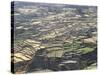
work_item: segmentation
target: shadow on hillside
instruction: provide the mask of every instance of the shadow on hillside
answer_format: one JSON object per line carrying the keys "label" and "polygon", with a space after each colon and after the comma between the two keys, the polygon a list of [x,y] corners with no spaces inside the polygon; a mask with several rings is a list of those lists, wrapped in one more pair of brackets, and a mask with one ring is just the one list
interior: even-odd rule
{"label": "shadow on hillside", "polygon": [[65,65],[68,67],[69,67],[69,69],[64,67],[60,68],[59,67],[58,65],[63,61],[62,56],[61,58],[53,57],[49,57],[51,58],[45,57],[45,56],[40,54],[40,56],[38,56],[36,55],[40,53],[40,51],[38,52],[37,50],[36,54],[35,58],[34,56],[32,60],[28,61],[19,62],[14,64],[15,65],[14,70],[15,68],[15,72],[21,71],[20,72],[24,70],[26,72],[31,72],[40,71],[48,69],[52,71],[61,71],[72,70],[76,70],[83,69],[88,66],[94,63],[97,63],[97,48],[93,51],[85,54],[81,54],[81,56],[79,57],[81,57],[79,61],[79,64],[77,66],[79,67],[77,68],[72,68],[70,67],[75,67],[76,65],[76,64],[72,65],[74,64],[71,64],[72,66]]}

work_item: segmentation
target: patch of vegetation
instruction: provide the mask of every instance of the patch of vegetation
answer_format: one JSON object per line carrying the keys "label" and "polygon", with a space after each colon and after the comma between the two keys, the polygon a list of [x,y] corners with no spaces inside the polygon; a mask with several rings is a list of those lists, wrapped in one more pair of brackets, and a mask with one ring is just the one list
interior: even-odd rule
{"label": "patch of vegetation", "polygon": [[81,54],[83,54],[93,51],[95,46],[92,45],[92,46],[89,44],[84,45],[79,39],[74,39],[72,43],[64,43],[63,47],[65,51],[73,51],[78,52],[78,51],[83,53]]}
{"label": "patch of vegetation", "polygon": [[63,50],[68,50],[77,51],[79,49],[82,42],[78,39],[73,39],[73,42],[71,43],[64,43],[63,48],[65,49]]}
{"label": "patch of vegetation", "polygon": [[80,50],[83,54],[93,51],[94,49],[89,47],[86,47],[78,49],[79,52]]}

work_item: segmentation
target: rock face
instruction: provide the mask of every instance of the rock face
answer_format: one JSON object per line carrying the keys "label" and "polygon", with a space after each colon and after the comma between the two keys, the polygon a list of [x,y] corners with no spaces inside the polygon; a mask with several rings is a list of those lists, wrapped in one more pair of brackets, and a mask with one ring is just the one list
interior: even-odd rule
{"label": "rock face", "polygon": [[[18,65],[15,68],[15,72],[19,72],[18,70],[19,68],[21,72],[22,71],[28,72],[29,70],[35,71],[41,71],[45,69],[49,69],[50,71],[61,70],[68,70],[83,69],[87,67],[88,66],[82,67],[77,67],[78,66],[83,63],[89,61],[87,62],[91,62],[93,60],[87,61],[89,60],[82,60],[84,57],[81,58],[81,55],[84,54],[92,52],[97,48],[97,7],[95,6],[78,6],[74,5],[58,4],[54,4],[36,3],[16,2],[15,3],[14,10],[14,14],[12,14],[12,18],[13,16],[15,21],[14,26],[14,49],[14,53],[12,53],[12,62],[16,65]],[[39,65],[40,63],[40,66],[36,66],[34,65]],[[90,64],[97,63],[95,62],[94,62]],[[72,67],[72,65],[75,66],[77,66],[75,67]],[[30,68],[29,68],[30,66],[34,66]],[[47,63],[45,66],[44,63]],[[69,66],[66,65],[70,64],[69,65]],[[66,58],[71,58],[69,59]]]}

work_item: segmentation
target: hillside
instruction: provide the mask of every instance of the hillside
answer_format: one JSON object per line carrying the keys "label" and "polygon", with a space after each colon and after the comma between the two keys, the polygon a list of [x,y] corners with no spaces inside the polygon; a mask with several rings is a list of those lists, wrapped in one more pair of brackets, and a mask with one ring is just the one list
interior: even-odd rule
{"label": "hillside", "polygon": [[[46,70],[54,71],[65,70],[71,70],[88,69],[89,66],[93,64],[97,64],[97,39],[97,7],[95,6],[81,6],[73,5],[59,4],[55,4],[35,3],[17,2],[13,2],[15,3],[14,9],[14,14],[11,14],[14,19],[14,53],[12,53],[12,61],[15,65],[15,72],[28,72],[32,70],[32,72]],[[72,68],[73,64],[75,66]],[[95,59],[91,59],[91,58],[93,58]],[[41,65],[40,63],[41,61]]]}

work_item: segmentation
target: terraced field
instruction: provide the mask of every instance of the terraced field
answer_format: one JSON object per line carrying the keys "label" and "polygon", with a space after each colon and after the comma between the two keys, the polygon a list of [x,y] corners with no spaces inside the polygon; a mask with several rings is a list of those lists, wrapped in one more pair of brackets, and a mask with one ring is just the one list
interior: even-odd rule
{"label": "terraced field", "polygon": [[13,65],[14,63],[14,66],[12,66],[14,69],[13,73],[20,73],[35,72],[62,71],[72,70],[76,70],[93,69],[97,67],[97,7],[95,6],[85,6],[71,5],[63,4],[35,3],[20,2],[16,1],[17,2],[12,2],[12,9],[13,9],[14,7],[14,11],[12,10],[12,14],[11,15],[12,19],[15,18],[12,21],[12,31],[14,35],[13,34],[12,41],[12,45],[11,56],[12,54],[11,61]]}

